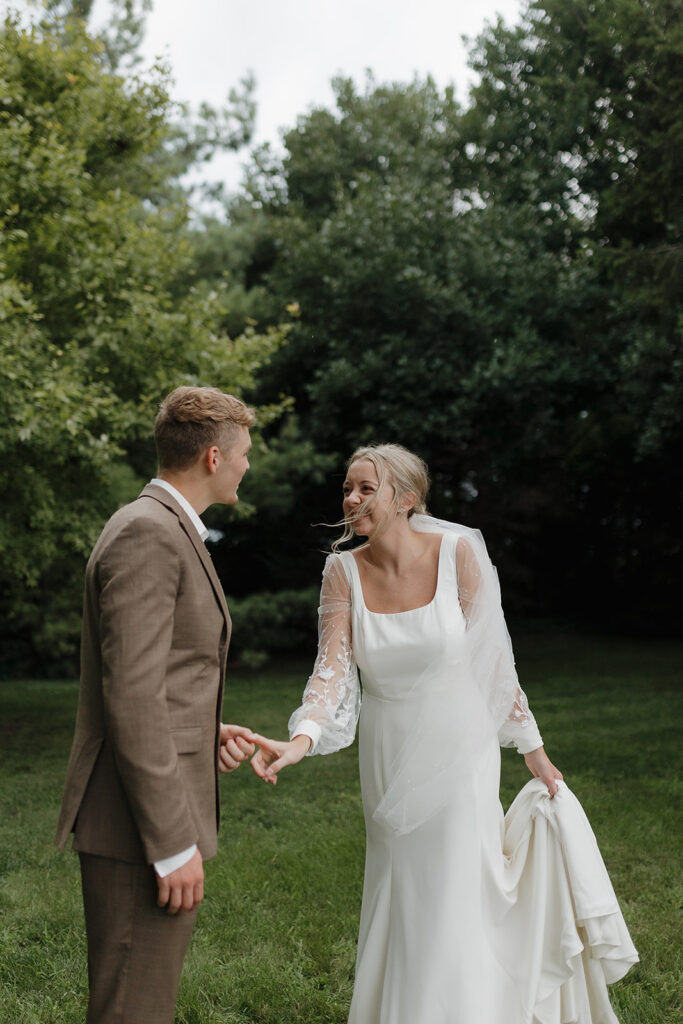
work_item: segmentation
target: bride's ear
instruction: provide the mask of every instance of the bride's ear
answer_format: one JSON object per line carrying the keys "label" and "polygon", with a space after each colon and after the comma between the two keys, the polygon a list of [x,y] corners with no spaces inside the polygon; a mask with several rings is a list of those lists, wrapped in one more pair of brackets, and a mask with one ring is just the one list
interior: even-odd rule
{"label": "bride's ear", "polygon": [[415,492],[407,492],[402,499],[399,511],[402,514],[410,515],[410,513],[414,511],[414,507],[417,499]]}

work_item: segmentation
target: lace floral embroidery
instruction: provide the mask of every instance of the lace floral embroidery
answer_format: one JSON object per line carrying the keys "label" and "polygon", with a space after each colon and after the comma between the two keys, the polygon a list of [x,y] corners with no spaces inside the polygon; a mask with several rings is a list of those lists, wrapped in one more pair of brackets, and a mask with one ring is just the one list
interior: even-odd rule
{"label": "lace floral embroidery", "polygon": [[[330,696],[331,684],[337,675],[338,669],[328,663],[329,644],[319,653],[318,662],[304,694],[304,702],[310,702],[319,705],[331,703]],[[336,654],[335,658],[341,669],[343,679],[347,676],[351,667],[352,657],[350,642],[346,636],[342,635],[339,639],[340,650]],[[315,687],[314,682],[319,679],[322,683],[322,688]]]}
{"label": "lace floral embroidery", "polygon": [[315,746],[315,753],[330,753],[353,743],[361,702],[358,675],[352,650],[350,587],[342,566],[339,556],[329,556],[324,570],[319,611],[319,645],[315,665],[305,688],[301,707],[293,713],[289,723],[290,735],[304,722],[312,722],[320,729],[320,735]]}
{"label": "lace floral embroidery", "polygon": [[534,718],[530,710],[527,698],[523,690],[518,688],[516,697],[510,714],[509,719],[520,724],[523,729],[535,722]]}

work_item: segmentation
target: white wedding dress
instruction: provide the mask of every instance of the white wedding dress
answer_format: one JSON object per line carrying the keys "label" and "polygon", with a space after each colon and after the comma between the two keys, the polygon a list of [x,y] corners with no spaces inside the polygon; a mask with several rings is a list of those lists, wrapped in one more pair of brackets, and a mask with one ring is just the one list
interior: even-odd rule
{"label": "white wedding dress", "polygon": [[493,569],[479,534],[416,515],[413,528],[442,531],[436,594],[427,606],[392,614],[375,613],[366,608],[355,558],[351,552],[329,556],[322,581],[319,654],[301,706],[290,719],[290,735],[305,733],[313,739],[312,753],[329,753],[353,741],[359,712],[359,759],[367,838],[366,864],[355,982],[349,1024],[615,1024],[605,985],[622,977],[637,958],[591,829],[575,797],[563,782],[553,801],[539,779],[528,782],[504,818],[499,800],[500,742],[527,753],[543,743],[515,674]]}

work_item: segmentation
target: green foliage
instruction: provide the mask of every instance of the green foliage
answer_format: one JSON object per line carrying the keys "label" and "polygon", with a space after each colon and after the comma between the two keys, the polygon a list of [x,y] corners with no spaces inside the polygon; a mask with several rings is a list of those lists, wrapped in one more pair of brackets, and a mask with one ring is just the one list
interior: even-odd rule
{"label": "green foliage", "polygon": [[[204,517],[207,524],[218,528],[225,535],[213,548],[213,559],[227,592],[238,599],[257,591],[276,592],[284,590],[283,609],[291,591],[318,591],[324,551],[330,532],[321,525],[319,495],[335,465],[335,457],[318,453],[310,440],[302,435],[296,417],[291,415],[278,422],[277,429],[264,444],[263,438],[256,438],[250,457],[251,468],[240,486],[240,503],[232,509],[214,508]],[[267,608],[259,625],[259,643],[269,651],[281,645],[268,637]],[[236,624],[234,632],[235,642],[241,647],[254,648],[251,623],[245,633]],[[305,639],[298,626],[285,646],[289,649]],[[258,594],[254,594],[255,608],[259,607]],[[257,514],[243,516],[244,509]]]}
{"label": "green foliage", "polygon": [[[550,543],[553,517],[576,548],[565,571],[578,582],[589,573],[621,583],[628,595],[625,612],[633,624],[645,618],[660,628],[665,621],[674,624],[669,608],[682,555],[675,511],[683,480],[683,307],[683,175],[676,155],[683,141],[683,24],[676,0],[596,0],[530,0],[521,25],[511,30],[499,23],[476,40],[471,63],[480,76],[462,125],[471,178],[468,196],[504,216],[517,209],[543,225],[546,246],[557,251],[563,263],[589,271],[576,285],[585,302],[572,313],[571,330],[583,339],[588,358],[578,360],[594,384],[580,398],[581,422],[567,432],[561,470],[575,476],[578,487],[572,496],[559,479],[548,491],[565,512],[548,519],[544,532]],[[591,610],[620,603],[604,583]],[[571,373],[563,374],[572,391]]]}
{"label": "green foliage", "polygon": [[[680,141],[683,130],[683,36],[676,4],[626,0],[531,2],[520,27],[489,26],[472,49],[472,61],[481,78],[465,111],[430,81],[378,86],[370,76],[363,89],[337,79],[335,110],[313,110],[286,134],[282,161],[265,149],[256,154],[244,196],[230,208],[237,237],[248,236],[251,215],[254,244],[238,250],[245,262],[230,269],[235,288],[245,290],[240,309],[266,321],[274,304],[296,303],[300,312],[285,345],[259,376],[262,396],[275,399],[286,379],[295,398],[301,428],[319,450],[342,459],[358,442],[395,440],[419,451],[434,470],[433,511],[482,526],[519,600],[534,607],[592,616],[614,610],[614,622],[672,627],[671,603],[682,554],[676,523],[676,496],[683,484],[683,348],[680,265],[682,239]],[[557,547],[559,592],[548,582],[547,551]],[[325,510],[334,507],[331,487],[317,499]]]}
{"label": "green foliage", "polygon": [[[253,80],[242,81],[222,110],[204,107],[196,115],[169,102],[163,68],[138,79],[133,73],[147,0],[116,0],[112,24],[95,40],[77,19],[90,16],[90,0],[49,0],[47,22],[28,33],[8,18],[0,42],[0,384],[12,398],[0,435],[0,482],[11,495],[0,523],[0,611],[12,634],[4,670],[36,656],[56,671],[73,650],[81,564],[102,521],[115,505],[131,497],[152,468],[149,428],[158,397],[179,382],[219,383],[263,405],[258,421],[265,426],[235,511],[212,511],[209,523],[224,532],[214,556],[227,591],[240,601],[256,589],[302,591],[316,581],[329,534],[318,524],[338,518],[340,473],[349,450],[359,442],[397,440],[428,458],[434,479],[432,510],[482,527],[503,575],[507,605],[594,618],[630,628],[674,628],[681,549],[677,506],[683,481],[683,311],[681,307],[683,31],[676,0],[529,0],[519,26],[489,25],[472,46],[471,61],[480,78],[465,108],[429,79],[399,85],[335,80],[335,109],[309,111],[286,135],[282,160],[265,147],[255,153],[242,195],[227,205],[228,220],[190,218],[178,175],[220,147],[236,148],[249,138],[254,115]],[[269,329],[288,313],[287,329]]]}
{"label": "green foliage", "polygon": [[[0,529],[0,611],[9,634],[1,659],[4,672],[37,658],[47,672],[61,670],[74,651],[83,561],[105,519],[155,469],[150,437],[155,407],[162,396],[179,383],[210,383],[240,393],[253,386],[257,370],[283,340],[282,330],[257,331],[250,327],[233,339],[222,329],[223,289],[206,292],[176,286],[193,258],[185,234],[188,212],[185,200],[172,188],[168,162],[156,159],[174,133],[164,75],[158,68],[147,80],[120,77],[108,70],[101,45],[73,20],[58,30],[45,24],[24,32],[8,17],[0,35],[0,382],[8,406],[0,431],[0,485],[6,497]],[[273,405],[260,419],[275,415]]]}
{"label": "green foliage", "polygon": [[312,646],[311,640],[315,635],[316,614],[318,603],[319,588],[314,587],[303,590],[281,590],[276,593],[261,591],[240,599],[228,598],[235,642],[230,648],[243,662],[247,651],[252,656],[246,660],[253,663],[253,653],[258,652],[266,656],[272,653],[295,652]]}
{"label": "green foliage", "polygon": [[334,465],[333,458],[316,452],[311,440],[302,436],[297,418],[291,415],[280,422],[277,435],[271,438],[267,444],[261,439],[257,440],[250,456],[252,469],[241,486],[241,492],[245,500],[254,504],[259,510],[259,518],[261,526],[266,519],[276,523],[302,510],[300,497],[302,489],[319,487],[325,482],[327,475]]}
{"label": "green foliage", "polygon": [[[110,0],[111,16],[108,23],[98,34],[98,40],[103,48],[103,54],[111,71],[119,69],[124,60],[132,66],[140,62],[138,51],[144,35],[146,14],[152,9],[152,0]],[[63,25],[73,19],[87,21],[92,13],[95,0],[43,0],[46,16],[58,33]]]}
{"label": "green foliage", "polygon": [[571,254],[583,246],[600,274],[609,280],[605,292],[613,306],[608,320],[625,337],[620,344],[617,386],[632,409],[633,443],[638,460],[656,454],[680,436],[683,389],[680,297],[683,292],[683,172],[677,154],[683,145],[683,21],[678,0],[569,0],[531,0],[522,25],[512,30],[500,24],[479,37],[472,53],[473,68],[481,75],[463,125],[475,196],[503,208],[527,206],[541,214],[550,235]]}
{"label": "green foliage", "polygon": [[530,0],[522,24],[511,30],[500,23],[478,38],[472,52],[472,67],[480,75],[465,122],[476,186],[482,195],[516,205],[524,201],[537,206],[552,218],[569,222],[577,214],[595,226],[595,235],[613,247],[657,244],[680,248],[681,168],[676,156],[683,142],[683,127],[681,123],[683,30],[678,0]]}

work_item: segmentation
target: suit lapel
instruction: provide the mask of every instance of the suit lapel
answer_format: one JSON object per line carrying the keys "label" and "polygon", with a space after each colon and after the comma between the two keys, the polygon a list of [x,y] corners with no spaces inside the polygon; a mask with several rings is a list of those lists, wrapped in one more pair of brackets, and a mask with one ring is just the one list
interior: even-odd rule
{"label": "suit lapel", "polygon": [[209,553],[204,542],[198,534],[196,529],[183,509],[170,493],[162,488],[149,483],[143,490],[139,497],[151,497],[171,510],[178,517],[180,524],[193,546],[209,579],[226,622],[226,627],[230,632],[230,618],[224,592]]}

